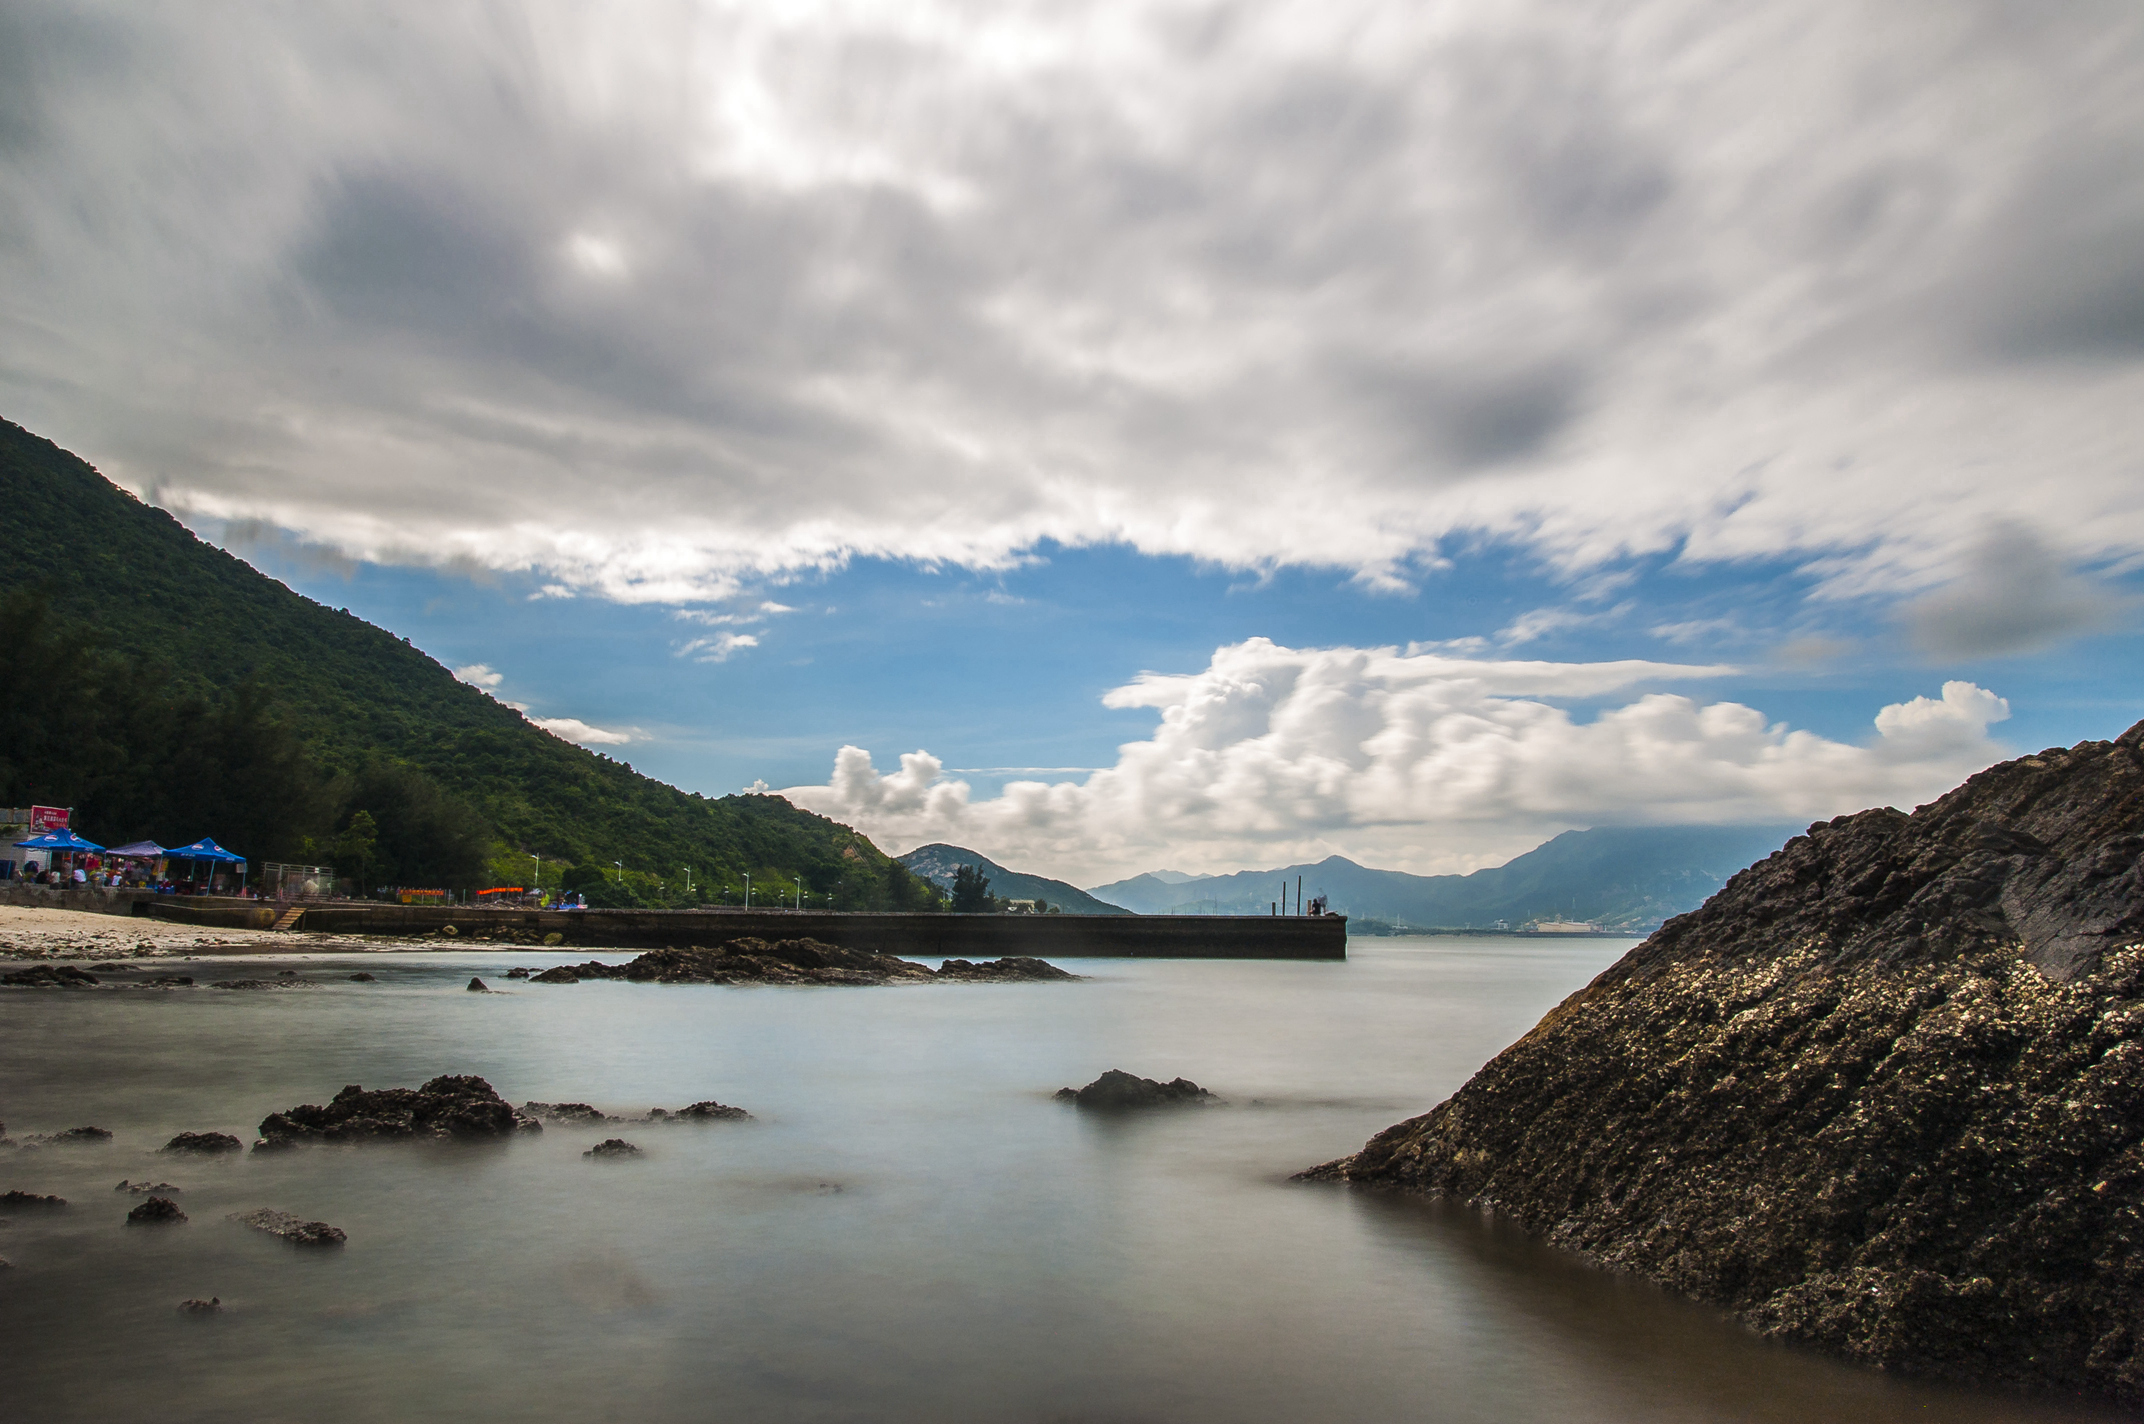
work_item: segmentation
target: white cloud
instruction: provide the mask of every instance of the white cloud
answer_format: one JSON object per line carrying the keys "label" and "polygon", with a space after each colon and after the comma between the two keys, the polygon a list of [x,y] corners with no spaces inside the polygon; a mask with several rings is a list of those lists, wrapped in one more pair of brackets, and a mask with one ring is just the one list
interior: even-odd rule
{"label": "white cloud", "polygon": [[677,656],[686,657],[700,663],[722,663],[739,651],[759,646],[759,638],[754,634],[722,633],[714,636],[689,640],[678,649]]}
{"label": "white cloud", "polygon": [[453,669],[453,674],[456,678],[468,684],[489,690],[496,690],[503,682],[503,674],[493,670],[488,664],[479,663]]}
{"label": "white cloud", "polygon": [[1966,572],[1987,522],[2061,511],[2041,535],[2065,567],[2144,553],[2144,498],[2132,438],[2144,374],[2144,26],[2121,4],[1864,6],[1845,0],[1636,0],[1579,23],[1552,0],[1460,7],[1329,3],[818,6],[425,7],[384,28],[361,9],[257,6],[200,26],[187,11],[91,1],[9,7],[0,52],[15,56],[0,109],[0,406],[129,483],[206,517],[258,520],[355,557],[535,571],[546,595],[693,603],[862,554],[1003,568],[1041,541],[1111,541],[1253,570],[1315,562],[1391,589],[1483,537],[1519,542],[1574,573],[1647,551],[1703,562],[1803,559],[1841,593],[1917,594]]}
{"label": "white cloud", "polygon": [[[1161,863],[1225,871],[1340,853],[1373,865],[1433,874],[1496,863],[1568,827],[1608,823],[1714,823],[1810,820],[1888,803],[1910,806],[1938,794],[2004,754],[1985,729],[2009,714],[2004,700],[1964,681],[1876,713],[1871,739],[1852,745],[1772,722],[1754,708],[1641,688],[1729,675],[1734,668],[1631,662],[1589,664],[1477,660],[1383,648],[1292,649],[1258,638],[1218,650],[1206,670],[1184,676],[1145,674],[1106,696],[1109,706],[1157,708],[1161,721],[1150,738],[1120,746],[1117,763],[1080,781],[1016,781],[983,800],[926,751],[902,754],[898,770],[881,773],[865,749],[842,747],[828,784],[783,791],[795,803],[854,825],[896,851],[938,839],[1091,883]],[[1557,704],[1570,698],[1609,701],[1588,719]]]}
{"label": "white cloud", "polygon": [[528,717],[532,724],[565,740],[586,746],[624,745],[633,741],[634,737],[626,732],[609,730],[593,726],[577,718],[558,718]]}

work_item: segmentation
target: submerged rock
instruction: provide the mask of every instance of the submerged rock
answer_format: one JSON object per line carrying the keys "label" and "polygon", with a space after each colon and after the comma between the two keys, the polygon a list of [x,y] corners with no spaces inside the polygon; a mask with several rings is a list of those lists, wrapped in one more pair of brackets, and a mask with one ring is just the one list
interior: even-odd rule
{"label": "submerged rock", "polygon": [[17,1190],[12,1190],[0,1195],[0,1212],[12,1212],[54,1210],[65,1208],[67,1204],[66,1200],[55,1195],[37,1195]]}
{"label": "submerged rock", "polygon": [[133,1208],[128,1214],[126,1220],[128,1225],[159,1224],[174,1224],[186,1222],[188,1218],[176,1203],[165,1197],[152,1195],[148,1200]]}
{"label": "submerged rock", "polygon": [[0,974],[0,984],[23,987],[85,987],[100,984],[98,977],[73,965],[56,966],[41,964],[23,970]]}
{"label": "submerged rock", "polygon": [[642,1155],[642,1149],[623,1139],[613,1138],[606,1140],[595,1147],[583,1152],[583,1157],[601,1159],[632,1157]]}
{"label": "submerged rock", "polygon": [[216,1154],[242,1151],[244,1145],[236,1136],[218,1132],[181,1132],[159,1150],[166,1153]]}
{"label": "submerged rock", "polygon": [[645,1120],[657,1123],[681,1123],[752,1120],[752,1115],[744,1109],[721,1104],[712,1100],[705,1100],[673,1112],[658,1109],[650,1109]]}
{"label": "submerged rock", "polygon": [[517,966],[506,971],[504,977],[509,979],[522,980],[529,979],[531,970],[524,966]]}
{"label": "submerged rock", "polygon": [[274,1209],[263,1208],[229,1215],[228,1220],[277,1237],[295,1245],[313,1247],[338,1247],[346,1244],[347,1235],[341,1230],[321,1221],[306,1221],[290,1213]]}
{"label": "submerged rock", "polygon": [[193,986],[195,981],[191,975],[156,975],[141,981],[137,987],[153,987],[164,988]]}
{"label": "submerged rock", "polygon": [[21,1139],[21,1145],[27,1147],[62,1147],[100,1145],[112,1141],[113,1134],[108,1130],[92,1126],[85,1126],[50,1134],[32,1134]]}
{"label": "submerged rock", "polygon": [[1480,1206],[1563,1247],[1730,1309],[1764,1333],[1813,1343],[1877,1367],[2144,1401],[2144,1252],[2144,869],[2144,723],[2117,739],[2044,752],[1992,768],[1909,816],[1884,808],[1819,824],[1732,880],[1697,912],[1676,918],[1556,1009],[1445,1102],[1306,1176],[1403,1187]]}
{"label": "submerged rock", "polygon": [[312,982],[293,977],[289,978],[279,977],[275,979],[248,979],[212,982],[209,987],[222,990],[249,991],[307,988],[313,987]]}
{"label": "submerged rock", "polygon": [[1220,1102],[1213,1094],[1186,1079],[1179,1077],[1166,1084],[1112,1068],[1081,1089],[1063,1088],[1054,1095],[1058,1100],[1072,1102],[1080,1108],[1110,1110],[1182,1105],[1206,1105]]}
{"label": "submerged rock", "polygon": [[349,982],[356,982],[365,983],[378,982],[375,976],[369,972],[359,971],[348,976]]}
{"label": "submerged rock", "polygon": [[203,1315],[220,1313],[225,1309],[221,1306],[220,1297],[212,1297],[206,1301],[196,1298],[191,1298],[181,1302],[177,1308],[181,1314]]}
{"label": "submerged rock", "polygon": [[124,1192],[140,1195],[152,1193],[161,1194],[181,1194],[182,1190],[172,1184],[159,1182],[153,1183],[145,1181],[138,1183],[122,1179],[114,1188],[114,1192]]}
{"label": "submerged rock", "polygon": [[996,960],[977,963],[961,959],[949,959],[943,962],[937,972],[938,978],[959,981],[1068,981],[1082,978],[1058,968],[1041,959],[1028,956],[1009,956]]}
{"label": "submerged rock", "polygon": [[521,1111],[524,1115],[544,1121],[581,1125],[618,1120],[585,1103],[547,1103],[531,1101],[524,1104]]}
{"label": "submerged rock", "polygon": [[303,1105],[272,1114],[261,1122],[255,1150],[271,1150],[309,1141],[337,1143],[419,1139],[474,1141],[500,1139],[522,1131],[541,1131],[538,1120],[515,1112],[480,1076],[440,1076],[415,1089],[366,1090],[357,1085],[347,1086],[328,1105]]}

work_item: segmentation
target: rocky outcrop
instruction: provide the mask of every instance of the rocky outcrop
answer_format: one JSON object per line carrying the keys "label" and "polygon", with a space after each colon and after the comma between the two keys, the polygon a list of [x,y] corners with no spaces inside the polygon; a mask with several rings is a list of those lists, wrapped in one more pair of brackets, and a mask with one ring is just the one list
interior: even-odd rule
{"label": "rocky outcrop", "polygon": [[571,984],[587,979],[608,979],[644,983],[674,983],[872,985],[970,980],[1069,980],[1079,978],[1037,959],[1019,956],[978,964],[952,959],[939,972],[896,956],[843,948],[807,938],[772,942],[744,936],[712,949],[696,946],[650,951],[621,966],[594,961],[555,968],[530,976],[531,984]]}
{"label": "rocky outcrop", "polygon": [[181,1194],[182,1190],[173,1184],[158,1182],[142,1182],[138,1183],[122,1179],[115,1187],[114,1191],[139,1195],[152,1194]]}
{"label": "rocky outcrop", "polygon": [[604,1159],[617,1159],[635,1157],[642,1155],[642,1150],[627,1140],[616,1138],[611,1138],[582,1153],[583,1158]]}
{"label": "rocky outcrop", "polygon": [[163,1196],[152,1196],[126,1214],[127,1225],[152,1225],[184,1223],[188,1218],[175,1202]]}
{"label": "rocky outcrop", "polygon": [[1189,1105],[1208,1105],[1220,1102],[1216,1096],[1186,1079],[1179,1077],[1166,1084],[1112,1068],[1083,1088],[1061,1088],[1054,1096],[1084,1109],[1097,1110],[1120,1110]]}
{"label": "rocky outcrop", "polygon": [[160,1151],[166,1153],[197,1154],[211,1155],[242,1151],[244,1145],[236,1136],[218,1132],[182,1132],[169,1141]]}
{"label": "rocky outcrop", "polygon": [[1081,977],[1058,968],[1041,959],[1028,956],[1009,956],[996,960],[977,963],[961,959],[944,960],[937,972],[939,978],[944,980],[974,982],[1061,981],[1077,980]]}
{"label": "rocky outcrop", "polygon": [[64,1199],[55,1195],[37,1195],[17,1190],[10,1190],[0,1196],[0,1212],[6,1213],[55,1210],[66,1208],[67,1203]]}
{"label": "rocky outcrop", "polygon": [[475,1141],[502,1139],[517,1132],[542,1130],[538,1120],[515,1112],[480,1076],[441,1076],[416,1089],[365,1090],[356,1084],[346,1087],[326,1106],[306,1104],[269,1115],[260,1125],[256,1151],[290,1147],[302,1142],[348,1143],[420,1139]]}
{"label": "rocky outcrop", "polygon": [[467,991],[477,993],[490,993],[489,988],[480,977],[473,977],[466,986]]}
{"label": "rocky outcrop", "polygon": [[27,969],[0,974],[0,984],[21,987],[85,987],[97,985],[100,981],[97,976],[72,965],[55,966],[40,964]]}
{"label": "rocky outcrop", "polygon": [[227,1219],[238,1224],[275,1236],[294,1245],[306,1247],[338,1247],[347,1243],[346,1232],[321,1221],[306,1221],[290,1213],[274,1209],[262,1208],[251,1211],[231,1214]]}
{"label": "rocky outcrop", "polygon": [[2090,742],[1997,766],[1909,816],[1882,809],[1823,823],[1733,879],[1700,910],[1674,920],[1562,1005],[1434,1111],[1378,1134],[1360,1153],[1305,1174],[1433,1193],[1485,1208],[1559,1245],[1735,1311],[1757,1328],[1883,1367],[2144,1401],[2144,985],[2144,723],[2113,743]]}

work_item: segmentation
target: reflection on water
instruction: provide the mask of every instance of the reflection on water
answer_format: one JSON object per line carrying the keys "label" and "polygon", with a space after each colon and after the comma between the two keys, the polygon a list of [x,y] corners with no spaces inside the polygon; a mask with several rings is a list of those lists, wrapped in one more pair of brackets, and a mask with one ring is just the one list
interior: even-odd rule
{"label": "reflection on water", "polygon": [[[597,983],[468,995],[467,977],[586,956],[452,952],[305,962],[319,988],[275,993],[16,992],[0,995],[0,1115],[15,1135],[94,1122],[118,1134],[110,1147],[0,1155],[0,1186],[68,1196],[70,1212],[0,1225],[0,1417],[47,1420],[571,1420],[1496,1421],[2083,1420],[2097,1412],[1918,1387],[1757,1341],[1711,1312],[1583,1267],[1467,1213],[1409,1199],[1285,1180],[1434,1102],[1621,951],[1623,944],[1401,939],[1357,944],[1347,964],[1085,962],[1091,984],[759,989]],[[363,1085],[412,1084],[444,1071],[482,1073],[512,1100],[589,1101],[619,1114],[719,1097],[759,1115],[752,1124],[564,1126],[497,1147],[326,1149],[198,1163],[152,1151],[179,1130],[250,1132],[267,1111]],[[1093,1120],[1048,1099],[1110,1067],[1204,1083],[1232,1105],[1129,1120]],[[350,1233],[346,1250],[308,1254],[222,1220],[261,1205],[329,1221]],[[167,1229],[125,1228],[121,1177],[174,1181],[192,1221]],[[638,1160],[588,1161],[580,1152],[614,1134],[646,1149]],[[177,1301],[216,1295],[229,1309],[216,1317],[180,1316]],[[361,963],[380,984],[341,980]]]}

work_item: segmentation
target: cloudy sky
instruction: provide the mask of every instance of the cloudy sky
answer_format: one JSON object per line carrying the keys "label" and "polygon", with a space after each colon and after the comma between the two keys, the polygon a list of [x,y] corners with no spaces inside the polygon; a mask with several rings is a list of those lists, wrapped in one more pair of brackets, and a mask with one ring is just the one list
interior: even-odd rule
{"label": "cloudy sky", "polygon": [[299,589],[392,628],[553,729],[697,791],[763,784],[863,827],[893,851],[941,837],[1084,884],[1153,867],[1230,870],[1332,852],[1424,872],[1489,864],[1573,824],[1786,820],[1922,799],[2008,752],[2116,733],[2144,714],[2144,14],[2133,4],[1556,3],[506,5],[201,7],[0,2],[0,409]]}

